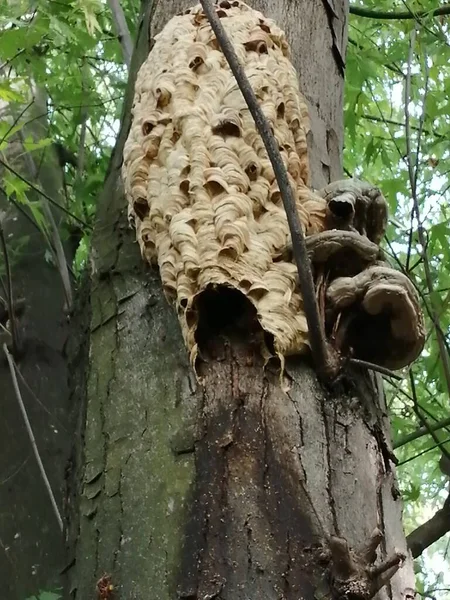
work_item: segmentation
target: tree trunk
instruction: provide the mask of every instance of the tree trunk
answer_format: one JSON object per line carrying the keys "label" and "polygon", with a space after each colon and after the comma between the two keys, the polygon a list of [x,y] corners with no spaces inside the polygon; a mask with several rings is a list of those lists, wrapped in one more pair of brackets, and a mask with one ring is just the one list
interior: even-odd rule
{"label": "tree trunk", "polygon": [[[3,213],[3,225],[10,264],[15,305],[20,298],[25,306],[16,316],[21,349],[15,360],[20,371],[19,385],[40,454],[58,505],[62,513],[64,473],[70,450],[70,411],[67,367],[64,350],[69,330],[65,293],[57,267],[48,260],[50,250],[43,233],[32,224],[33,217],[24,206],[20,211],[6,197],[2,190],[0,194],[0,209]],[[64,557],[65,543],[31,447],[1,342],[0,349],[0,386],[3,415],[0,424],[0,565],[1,597],[7,600],[22,600],[41,590],[55,589],[60,586],[59,571],[65,566]],[[14,168],[54,199],[62,203],[62,171],[51,147],[27,157],[18,135],[6,151],[8,161]],[[31,113],[42,118],[31,119],[25,133],[37,140],[47,136],[46,101],[37,90]],[[4,255],[0,252],[0,268],[3,282],[7,285],[4,267]],[[39,202],[43,199],[31,190],[26,194],[30,201]],[[75,248],[68,245],[66,254],[68,263],[72,263]],[[2,118],[12,119],[9,106],[2,106]],[[61,223],[61,213],[55,209],[53,217],[57,223]],[[2,310],[1,325],[6,325],[7,316]],[[2,176],[8,172],[1,167]]]}
{"label": "tree trunk", "polygon": [[[278,374],[268,370],[245,338],[215,349],[220,358],[202,364],[204,385],[200,386],[191,370],[176,315],[163,296],[158,273],[144,267],[126,222],[126,203],[120,178],[123,148],[130,124],[130,111],[137,68],[147,56],[152,39],[173,14],[190,6],[190,1],[145,2],[137,48],[133,60],[122,125],[100,204],[92,251],[89,326],[89,369],[78,371],[83,407],[82,431],[83,446],[78,455],[78,517],[71,515],[74,565],[71,572],[71,597],[83,600],[94,596],[98,579],[106,575],[99,585],[111,582],[118,599],[216,598],[237,600],[319,598],[327,590],[329,569],[336,566],[338,552],[330,559],[326,551],[330,536],[343,537],[354,550],[362,549],[376,526],[385,534],[379,555],[383,557],[406,547],[401,521],[401,508],[390,451],[389,430],[382,390],[369,373],[354,372],[330,390],[320,385],[307,360],[287,360],[288,392],[282,390]],[[308,139],[314,186],[320,186],[341,176],[343,60],[346,40],[347,2],[313,3],[308,0],[255,1],[251,4],[286,30],[302,90],[310,105],[313,135]],[[409,560],[376,597],[405,600],[414,580]]]}

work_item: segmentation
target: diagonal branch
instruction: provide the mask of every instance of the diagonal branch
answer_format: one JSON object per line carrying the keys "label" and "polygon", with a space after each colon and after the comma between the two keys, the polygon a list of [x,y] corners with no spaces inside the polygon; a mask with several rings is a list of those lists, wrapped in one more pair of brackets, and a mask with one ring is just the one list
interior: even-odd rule
{"label": "diagonal branch", "polygon": [[258,129],[273,167],[286,213],[292,239],[292,249],[298,272],[300,288],[302,294],[312,353],[318,374],[323,377],[336,376],[336,367],[326,343],[325,334],[320,319],[316,300],[314,284],[303,232],[298,216],[294,195],[277,144],[246,75],[240,63],[233,47],[215,11],[212,0],[199,0],[215,34],[221,49],[233,73]]}
{"label": "diagonal branch", "polygon": [[441,449],[446,444],[450,442],[450,437],[442,441],[430,447],[429,447],[415,455],[411,456],[403,461],[399,461],[396,466],[399,467],[404,465],[424,455],[429,452],[438,448]]}
{"label": "diagonal branch", "polygon": [[423,426],[410,433],[405,435],[399,439],[397,441],[393,446],[394,450],[399,448],[419,438],[429,434],[431,430],[432,432],[436,431],[450,426],[450,417],[449,417],[432,425]]}
{"label": "diagonal branch", "polygon": [[[360,118],[371,121],[380,123],[393,125],[398,127],[405,128],[405,124],[404,122],[393,120],[395,119],[377,117],[377,116],[369,114],[361,114]],[[446,138],[446,136],[436,131],[433,131],[422,127],[421,131],[425,134],[429,135],[441,140]],[[420,131],[420,127],[418,126],[410,125],[410,129],[416,131]]]}
{"label": "diagonal branch", "polygon": [[437,511],[433,517],[423,524],[418,527],[411,533],[407,537],[407,542],[412,554],[413,558],[418,558],[423,552],[427,548],[447,533],[450,529],[450,494],[445,501],[443,507]]}
{"label": "diagonal branch", "polygon": [[350,5],[349,12],[354,15],[366,18],[369,18],[381,20],[397,20],[414,19],[432,16],[435,17],[450,14],[450,5],[446,5],[430,11],[420,11],[414,12],[414,11],[388,12],[372,10],[357,6]]}
{"label": "diagonal branch", "polygon": [[16,374],[15,365],[13,358],[8,350],[6,344],[3,344],[3,351],[7,359],[11,377],[15,393],[24,421],[36,460],[53,508],[58,524],[60,531],[63,532],[63,522],[47,475],[37,447],[36,441],[21,394]]}

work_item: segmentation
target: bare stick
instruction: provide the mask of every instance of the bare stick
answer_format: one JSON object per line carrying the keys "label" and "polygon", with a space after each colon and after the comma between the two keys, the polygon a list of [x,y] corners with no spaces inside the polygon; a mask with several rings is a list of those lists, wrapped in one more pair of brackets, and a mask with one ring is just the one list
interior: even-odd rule
{"label": "bare stick", "polygon": [[349,361],[350,364],[378,372],[383,375],[393,378],[400,381],[404,379],[402,376],[398,375],[389,369],[379,365],[362,360],[354,358],[350,358]]}
{"label": "bare stick", "polygon": [[300,289],[302,294],[312,353],[315,365],[319,376],[328,376],[336,374],[336,369],[326,343],[324,331],[320,319],[315,294],[315,289],[303,232],[298,216],[294,195],[277,144],[246,75],[239,61],[232,44],[227,35],[217,15],[211,0],[200,0],[202,7],[215,34],[221,49],[234,75],[243,96],[253,117],[266,149],[274,171],[286,213],[292,240],[293,255],[295,260],[298,272]]}
{"label": "bare stick", "polygon": [[425,449],[417,454],[397,463],[397,468],[412,461],[437,448],[442,448],[443,445],[448,443],[449,441],[450,443],[450,437],[446,439],[445,439],[441,442]]}
{"label": "bare stick", "polygon": [[427,427],[423,426],[419,428],[415,431],[400,438],[393,446],[394,450],[399,448],[429,433],[429,430],[436,431],[450,426],[450,417]]}
{"label": "bare stick", "polygon": [[25,424],[27,431],[36,460],[53,508],[61,533],[63,530],[63,522],[53,493],[38,450],[36,442],[27,413],[24,405],[19,386],[16,374],[14,361],[5,343],[3,345],[3,350],[8,362],[9,367],[15,393]]}

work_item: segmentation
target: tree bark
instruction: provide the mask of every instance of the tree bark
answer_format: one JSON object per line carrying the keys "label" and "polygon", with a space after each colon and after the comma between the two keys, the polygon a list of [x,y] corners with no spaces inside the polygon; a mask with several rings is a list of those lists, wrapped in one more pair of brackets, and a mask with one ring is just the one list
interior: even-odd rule
{"label": "tree bark", "polygon": [[[401,505],[395,479],[383,391],[376,379],[367,373],[353,371],[330,390],[320,385],[308,360],[290,359],[286,368],[288,391],[283,391],[278,374],[265,367],[248,340],[238,336],[214,347],[216,358],[202,364],[203,387],[198,384],[191,369],[175,313],[164,298],[157,272],[144,267],[126,222],[126,203],[120,178],[123,146],[130,126],[130,112],[136,70],[147,55],[154,36],[174,13],[190,6],[190,1],[144,2],[138,44],[132,62],[122,125],[102,197],[92,247],[89,323],[89,368],[77,370],[83,414],[81,425],[82,442],[77,461],[77,500],[72,502],[73,566],[70,573],[70,596],[82,600],[94,596],[98,579],[111,583],[118,598],[123,599],[304,599],[313,600],[326,583],[329,560],[324,556],[329,536],[343,537],[355,551],[364,546],[377,525],[384,534],[380,556],[407,549],[401,523]],[[313,133],[308,142],[315,188],[341,176],[343,59],[345,49],[347,2],[313,3],[308,0],[253,1],[252,5],[286,30],[303,92],[310,105]],[[409,560],[377,598],[406,599],[414,580]]]}

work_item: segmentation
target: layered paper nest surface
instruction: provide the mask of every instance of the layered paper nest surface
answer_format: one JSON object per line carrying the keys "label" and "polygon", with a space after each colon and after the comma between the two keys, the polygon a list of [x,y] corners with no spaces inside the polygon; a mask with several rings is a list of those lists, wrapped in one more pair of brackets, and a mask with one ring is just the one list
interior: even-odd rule
{"label": "layered paper nest surface", "polygon": [[[176,305],[186,343],[194,360],[197,352],[195,333],[198,321],[195,298],[209,286],[226,285],[243,293],[255,307],[262,328],[273,335],[275,351],[281,356],[301,352],[309,342],[295,264],[279,259],[290,238],[289,227],[272,166],[248,108],[200,5],[171,20],[157,37],[153,48],[138,74],[135,91],[132,126],[124,150],[123,178],[129,205],[129,217],[134,222],[142,255],[149,262],[158,264],[166,296]],[[306,140],[309,124],[305,102],[299,91],[297,76],[289,58],[289,48],[284,34],[273,22],[243,3],[223,1],[216,8],[277,140],[297,201],[298,213],[306,235],[324,230],[326,201],[309,191],[309,171]]]}

